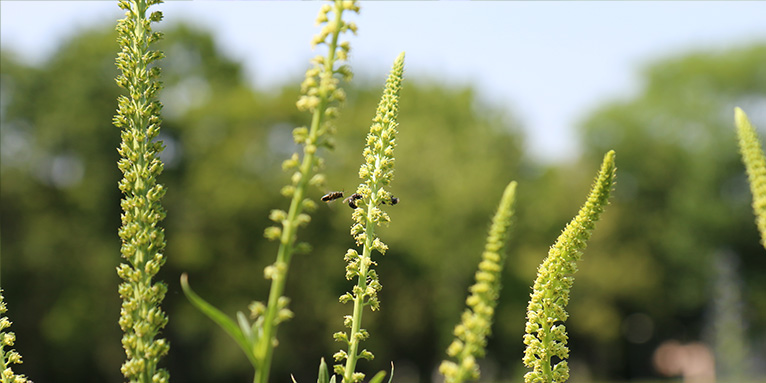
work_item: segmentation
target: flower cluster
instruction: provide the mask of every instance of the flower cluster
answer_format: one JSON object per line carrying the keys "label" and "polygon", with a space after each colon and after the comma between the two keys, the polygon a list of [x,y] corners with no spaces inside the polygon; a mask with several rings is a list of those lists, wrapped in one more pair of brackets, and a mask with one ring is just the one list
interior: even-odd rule
{"label": "flower cluster", "polygon": [[[353,75],[349,67],[338,63],[346,60],[350,49],[348,41],[339,42],[339,36],[349,30],[355,33],[358,27],[352,22],[347,22],[342,19],[344,11],[360,12],[356,1],[334,1],[334,5],[324,4],[321,8],[316,22],[323,26],[319,34],[315,35],[312,41],[312,47],[322,44],[329,46],[326,56],[319,55],[311,60],[313,65],[306,73],[306,77],[301,85],[301,96],[296,104],[299,110],[312,113],[311,127],[298,127],[293,130],[293,138],[296,143],[303,146],[303,156],[296,152],[281,165],[284,171],[292,172],[290,184],[282,188],[281,193],[288,198],[292,198],[289,212],[278,209],[272,211],[269,218],[279,225],[268,227],[263,234],[270,240],[279,240],[285,249],[285,256],[288,260],[293,251],[306,252],[310,250],[309,244],[301,243],[295,245],[295,234],[297,226],[303,226],[310,222],[310,216],[301,212],[304,210],[311,211],[317,206],[312,200],[305,197],[307,185],[320,187],[324,184],[325,176],[318,171],[322,168],[323,160],[316,154],[319,147],[332,148],[335,126],[332,122],[338,114],[338,107],[345,99],[345,92],[339,86],[341,80],[350,81]],[[273,279],[274,272],[279,266],[279,261],[267,268],[265,273],[268,279]],[[333,13],[333,20],[329,21],[329,13]]]}
{"label": "flower cluster", "polygon": [[13,347],[15,340],[15,333],[4,331],[11,326],[12,322],[4,315],[7,309],[1,289],[0,291],[0,375],[0,381],[12,383],[26,383],[28,381],[24,375],[19,375],[14,373],[11,366],[13,364],[21,364],[22,360],[20,355],[15,349],[6,350],[6,347]]}
{"label": "flower cluster", "polygon": [[756,222],[761,235],[761,243],[766,248],[766,155],[765,155],[756,131],[748,119],[747,115],[739,108],[735,108],[735,121],[737,128],[738,138],[741,155],[747,171],[750,186],[753,199],[752,206],[756,216]]}
{"label": "flower cluster", "polygon": [[[533,370],[525,374],[525,383],[563,383],[569,378],[569,370],[567,360],[569,350],[566,345],[568,337],[564,323],[569,316],[565,309],[569,299],[569,295],[574,279],[573,275],[577,270],[577,264],[595,225],[608,202],[616,178],[615,156],[614,151],[609,151],[605,156],[598,175],[586,202],[577,215],[567,226],[550,250],[548,256],[538,268],[538,275],[534,285],[527,311],[527,321],[523,341],[527,346],[523,360],[524,364]],[[553,365],[555,357],[560,361]]]}
{"label": "flower cluster", "polygon": [[363,308],[368,305],[373,311],[379,308],[378,292],[382,288],[376,273],[372,268],[377,264],[371,259],[373,249],[384,255],[388,247],[375,236],[375,226],[389,222],[390,218],[379,206],[383,204],[394,205],[399,201],[385,189],[393,178],[393,168],[394,162],[393,151],[396,145],[398,102],[404,67],[404,55],[402,52],[396,60],[386,82],[385,89],[371,126],[363,156],[365,161],[360,167],[359,176],[363,181],[356,190],[355,208],[352,216],[355,222],[350,230],[358,245],[363,247],[362,255],[355,249],[349,249],[345,256],[346,265],[346,277],[349,281],[357,277],[357,283],[350,292],[341,296],[340,301],[344,303],[354,301],[353,314],[344,318],[344,326],[349,328],[349,332],[339,332],[333,335],[335,339],[346,344],[349,349],[337,352],[333,358],[338,362],[346,362],[334,366],[334,371],[343,377],[343,383],[349,383],[363,381],[365,374],[355,371],[358,358],[373,359],[373,354],[366,350],[359,351],[359,343],[369,337],[368,332],[361,327]]}
{"label": "flower cluster", "polygon": [[445,377],[445,383],[455,383],[479,379],[479,369],[475,358],[483,356],[486,346],[487,338],[490,334],[496,303],[499,298],[501,274],[506,256],[504,251],[509,235],[515,198],[516,182],[511,182],[506,188],[502,197],[497,211],[493,219],[489,234],[479,267],[475,275],[476,282],[470,289],[471,295],[465,300],[469,308],[462,314],[461,323],[457,325],[454,331],[455,339],[446,350],[449,356],[457,359],[457,363],[445,360],[440,366],[439,370]]}
{"label": "flower cluster", "polygon": [[[345,98],[345,93],[339,87],[340,79],[350,80],[352,73],[346,65],[335,65],[346,59],[350,48],[348,42],[338,42],[340,34],[347,31],[356,32],[356,25],[342,20],[344,11],[359,12],[357,1],[335,1],[331,5],[323,5],[316,22],[323,26],[320,32],[312,41],[312,47],[326,43],[328,50],[326,56],[318,56],[312,60],[313,67],[307,71],[306,78],[302,84],[302,95],[297,103],[297,107],[312,114],[311,127],[299,127],[293,130],[294,141],[303,147],[302,155],[295,153],[281,165],[284,171],[292,172],[289,184],[282,188],[281,195],[291,199],[289,210],[273,209],[268,218],[277,224],[265,229],[264,235],[267,239],[280,242],[275,262],[264,269],[264,277],[271,281],[268,303],[252,302],[250,306],[250,318],[239,311],[236,323],[226,315],[194,293],[189,286],[185,275],[180,279],[183,291],[194,305],[229,333],[240,346],[255,369],[254,382],[259,383],[268,383],[274,349],[278,343],[276,334],[278,325],[292,317],[294,313],[288,308],[289,298],[283,296],[290,263],[294,254],[310,252],[311,247],[306,243],[297,243],[297,229],[310,223],[311,217],[306,213],[316,209],[316,203],[307,196],[308,185],[321,186],[325,177],[318,172],[322,167],[322,161],[317,152],[319,147],[332,147],[332,134],[335,128],[331,122],[338,113],[338,106]],[[328,19],[331,11],[333,15],[333,20]]]}
{"label": "flower cluster", "polygon": [[[313,66],[306,73],[305,79],[301,85],[301,96],[297,102],[298,109],[312,114],[311,127],[298,127],[293,130],[294,141],[303,147],[302,157],[297,152],[283,162],[282,167],[286,172],[292,172],[291,182],[282,188],[281,195],[291,199],[289,210],[273,209],[268,217],[277,224],[263,231],[266,238],[280,243],[276,261],[264,269],[265,278],[272,280],[268,303],[256,302],[251,303],[251,318],[258,329],[250,332],[261,334],[253,348],[253,357],[256,367],[256,382],[267,383],[274,346],[277,344],[276,331],[278,324],[292,317],[294,313],[288,308],[289,298],[282,296],[291,259],[294,253],[306,253],[310,251],[310,245],[304,242],[297,243],[297,229],[308,224],[312,218],[306,212],[314,211],[316,203],[306,196],[308,185],[322,187],[325,177],[320,172],[323,162],[317,152],[319,147],[332,148],[335,127],[332,121],[338,114],[338,107],[345,99],[345,92],[339,86],[341,80],[350,81],[352,73],[348,66],[338,64],[347,59],[350,48],[348,41],[339,42],[340,35],[347,31],[356,32],[356,24],[342,20],[344,11],[360,12],[356,1],[343,1],[335,0],[332,5],[326,4],[321,7],[317,20],[317,25],[323,25],[319,33],[312,39],[312,47],[327,45],[327,55],[319,55],[312,59]],[[248,326],[247,321],[239,321],[244,332]]]}
{"label": "flower cluster", "polygon": [[121,129],[121,141],[118,151],[122,158],[117,162],[123,176],[118,185],[124,196],[121,202],[122,210],[122,226],[119,230],[122,257],[128,262],[120,265],[117,269],[118,275],[125,281],[119,285],[119,293],[123,300],[119,324],[124,333],[122,340],[128,359],[121,368],[123,375],[132,382],[167,382],[169,377],[168,371],[156,368],[160,358],[168,353],[169,345],[164,339],[154,339],[169,320],[159,306],[168,288],[162,283],[152,283],[152,279],[166,260],[163,251],[165,246],[164,231],[159,225],[166,215],[159,201],[165,193],[164,187],[155,181],[164,168],[158,156],[164,145],[155,140],[159,132],[161,103],[156,98],[162,84],[157,80],[160,72],[159,66],[148,67],[163,56],[162,52],[148,49],[150,45],[161,38],[161,34],[151,31],[150,23],[162,20],[161,12],[153,12],[147,17],[148,8],[161,0],[122,0],[118,5],[126,11],[126,17],[117,24],[118,40],[122,49],[115,62],[122,73],[116,79],[118,85],[127,90],[129,95],[118,97],[118,113],[113,120],[114,125]]}

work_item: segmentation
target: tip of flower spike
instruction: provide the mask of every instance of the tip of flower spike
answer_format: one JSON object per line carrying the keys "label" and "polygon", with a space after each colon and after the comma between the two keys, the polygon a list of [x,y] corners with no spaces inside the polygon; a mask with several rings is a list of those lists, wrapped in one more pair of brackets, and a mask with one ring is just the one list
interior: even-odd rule
{"label": "tip of flower spike", "polygon": [[750,125],[748,118],[746,114],[741,108],[737,107],[735,107],[735,123],[737,127],[743,127],[749,125]]}

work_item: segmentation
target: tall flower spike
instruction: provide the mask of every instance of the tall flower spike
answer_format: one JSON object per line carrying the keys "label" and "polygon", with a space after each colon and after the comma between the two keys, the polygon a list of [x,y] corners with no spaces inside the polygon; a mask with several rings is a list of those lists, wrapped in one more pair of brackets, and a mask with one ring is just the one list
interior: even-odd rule
{"label": "tall flower spike", "polygon": [[[278,324],[292,317],[292,312],[287,308],[288,298],[282,296],[292,255],[302,249],[309,249],[308,244],[302,243],[296,244],[298,226],[306,226],[311,217],[302,211],[311,211],[315,206],[314,201],[305,198],[308,185],[321,186],[325,177],[319,172],[322,162],[317,152],[319,147],[333,148],[334,119],[338,113],[338,107],[345,99],[345,92],[339,87],[340,77],[349,81],[352,73],[347,66],[338,64],[346,59],[349,46],[347,42],[339,43],[339,37],[343,32],[356,27],[353,23],[347,23],[342,17],[345,10],[359,13],[359,6],[354,2],[333,1],[333,5],[326,4],[321,7],[317,22],[322,28],[312,41],[312,47],[322,44],[327,45],[328,49],[326,56],[317,55],[312,61],[314,66],[306,72],[306,76],[301,86],[302,95],[296,105],[300,110],[312,113],[311,128],[299,127],[293,131],[295,143],[303,145],[303,159],[296,153],[282,165],[284,169],[292,173],[291,184],[283,187],[283,195],[292,198],[288,212],[277,210],[272,213],[272,219],[282,226],[269,227],[265,233],[266,237],[280,242],[276,262],[265,269],[266,278],[272,280],[269,298],[263,316],[263,334],[255,352],[260,365],[256,367],[256,382],[267,383],[274,346],[277,342],[276,335]],[[327,15],[333,13],[332,22]]]}
{"label": "tall flower spike", "polygon": [[114,125],[121,129],[121,142],[118,151],[122,158],[117,162],[123,176],[118,185],[123,194],[120,236],[122,242],[121,253],[126,262],[117,267],[118,275],[125,281],[119,285],[119,293],[123,300],[119,324],[124,333],[122,342],[127,358],[120,371],[131,382],[159,383],[169,381],[168,371],[157,367],[161,357],[168,353],[169,345],[165,340],[155,338],[168,321],[160,306],[167,290],[166,284],[151,281],[166,260],[163,251],[165,246],[164,231],[159,225],[166,215],[159,201],[165,193],[164,187],[156,182],[164,166],[157,156],[164,146],[155,139],[159,133],[161,104],[156,98],[162,84],[158,81],[159,67],[149,65],[163,57],[162,52],[150,50],[150,45],[162,36],[152,31],[150,24],[161,20],[161,12],[148,13],[148,8],[162,0],[121,0],[119,6],[126,11],[126,17],[117,24],[118,38],[121,48],[116,63],[121,72],[115,81],[128,92],[128,96],[120,96],[118,100],[118,113],[113,120]]}
{"label": "tall flower spike", "polygon": [[[242,313],[238,313],[236,322],[194,293],[188,284],[188,278],[182,274],[181,284],[185,294],[194,305],[231,335],[242,349],[255,369],[254,383],[268,383],[274,348],[277,344],[277,326],[294,315],[288,307],[289,299],[283,295],[289,267],[293,254],[310,252],[310,246],[306,243],[297,243],[297,230],[310,222],[311,217],[307,213],[317,207],[314,201],[306,197],[308,185],[321,186],[325,177],[319,172],[323,160],[317,155],[320,147],[332,147],[332,134],[335,128],[331,121],[338,115],[338,107],[346,95],[339,86],[340,78],[348,80],[352,77],[349,67],[338,63],[346,58],[349,48],[348,42],[339,42],[339,35],[346,31],[356,32],[356,25],[342,20],[344,11],[359,12],[357,1],[345,1],[335,0],[332,5],[326,4],[321,7],[317,23],[323,26],[320,32],[312,41],[312,46],[327,45],[328,49],[326,56],[317,56],[312,61],[313,67],[309,69],[301,86],[302,95],[297,103],[297,107],[312,114],[311,127],[300,127],[293,130],[294,141],[303,147],[302,157],[296,152],[282,164],[283,170],[291,173],[290,183],[282,188],[282,194],[291,200],[288,211],[277,209],[270,211],[269,218],[277,224],[266,229],[263,234],[267,239],[280,242],[276,261],[264,269],[264,276],[271,281],[268,303],[254,302],[250,304],[250,320]],[[332,21],[327,15],[333,12]]]}
{"label": "tall flower spike", "polygon": [[7,309],[1,289],[0,291],[0,381],[11,383],[24,383],[28,382],[27,378],[23,375],[15,374],[12,369],[11,365],[16,364],[22,364],[22,360],[20,355],[16,350],[12,349],[6,350],[6,347],[13,347],[15,340],[15,333],[5,331],[13,324],[5,315]]}
{"label": "tall flower spike", "polygon": [[458,383],[479,378],[479,369],[475,359],[484,355],[487,339],[490,334],[494,311],[499,297],[501,285],[501,275],[506,256],[505,249],[512,221],[516,185],[515,181],[507,185],[492,223],[479,267],[475,275],[475,283],[469,290],[472,294],[465,300],[469,308],[463,313],[461,323],[457,325],[454,331],[455,339],[448,348],[447,352],[449,356],[456,359],[458,363],[445,360],[440,366],[439,370],[445,377],[445,383]]}
{"label": "tall flower spike", "polygon": [[[525,383],[563,383],[569,378],[569,369],[566,359],[568,355],[566,328],[563,323],[567,320],[568,315],[565,309],[569,299],[569,294],[574,280],[573,275],[577,270],[577,264],[595,225],[608,202],[615,181],[616,171],[614,159],[615,155],[614,151],[610,151],[605,156],[598,175],[586,202],[577,215],[566,227],[550,250],[548,256],[539,267],[527,311],[527,320],[524,338],[526,348],[523,360],[525,366],[534,370],[525,374]],[[555,366],[553,358],[561,360]]]}
{"label": "tall flower spike", "polygon": [[761,235],[761,243],[766,249],[766,158],[760,141],[756,131],[749,121],[747,116],[743,110],[739,108],[735,108],[735,119],[741,156],[747,172],[751,191],[753,198],[752,206],[756,217],[756,223]]}
{"label": "tall flower spike", "polygon": [[399,93],[403,76],[404,60],[403,52],[396,59],[386,82],[385,89],[369,132],[366,146],[363,151],[364,163],[360,166],[359,176],[363,181],[355,192],[362,197],[353,201],[356,207],[352,215],[355,222],[350,230],[358,246],[363,246],[362,254],[350,248],[344,257],[347,262],[346,277],[350,280],[356,278],[357,282],[352,291],[341,296],[340,301],[344,303],[353,301],[353,315],[345,317],[344,324],[350,331],[333,334],[336,341],[344,342],[349,347],[334,354],[335,362],[346,362],[334,365],[334,371],[343,377],[343,383],[361,382],[365,377],[363,373],[355,371],[358,359],[363,358],[369,360],[373,359],[373,354],[366,350],[359,351],[360,342],[369,337],[369,333],[361,327],[364,306],[369,306],[373,311],[379,308],[378,292],[382,287],[373,268],[377,264],[372,259],[373,249],[384,255],[388,247],[375,236],[375,226],[390,222],[389,216],[378,206],[385,204],[393,205],[397,200],[385,189],[393,178],[394,159],[393,154],[396,143]]}

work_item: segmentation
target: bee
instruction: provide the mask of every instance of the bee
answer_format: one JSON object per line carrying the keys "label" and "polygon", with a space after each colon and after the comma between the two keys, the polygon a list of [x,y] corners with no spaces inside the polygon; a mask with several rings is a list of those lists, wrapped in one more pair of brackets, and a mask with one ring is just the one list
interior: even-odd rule
{"label": "bee", "polygon": [[399,199],[398,198],[393,196],[394,195],[390,195],[390,200],[389,198],[388,202],[384,200],[380,202],[382,203],[380,204],[385,204],[387,203],[391,205],[391,206],[396,205],[399,201]]}
{"label": "bee", "polygon": [[362,198],[362,195],[358,193],[354,193],[343,201],[343,202],[348,204],[352,209],[356,209],[357,207],[356,202],[357,200]]}
{"label": "bee", "polygon": [[327,202],[335,200],[343,197],[344,193],[341,191],[334,191],[336,192],[332,192],[328,193],[321,197],[321,201]]}

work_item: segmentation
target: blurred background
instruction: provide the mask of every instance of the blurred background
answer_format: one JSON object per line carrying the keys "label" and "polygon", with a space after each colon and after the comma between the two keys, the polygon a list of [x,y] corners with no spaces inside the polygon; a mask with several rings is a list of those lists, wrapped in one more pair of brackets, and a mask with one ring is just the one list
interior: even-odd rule
{"label": "blurred background", "polygon": [[[344,85],[349,97],[340,114],[336,150],[325,153],[328,189],[310,191],[317,200],[325,191],[356,188],[362,145],[389,67],[399,51],[407,51],[405,84],[401,97],[396,177],[390,189],[402,202],[389,210],[393,223],[379,233],[391,250],[379,259],[382,311],[364,316],[371,338],[364,344],[377,358],[359,365],[367,374],[395,365],[397,383],[440,381],[435,371],[449,343],[482,250],[490,218],[507,182],[518,180],[517,212],[494,330],[482,368],[482,382],[521,381],[525,309],[536,270],[556,237],[582,204],[605,151],[616,149],[619,179],[613,199],[584,254],[568,306],[571,382],[656,381],[716,373],[719,382],[765,381],[766,366],[766,255],[755,227],[745,173],[737,151],[732,108],[742,106],[756,126],[766,130],[766,3],[450,3],[362,3],[358,37],[349,36],[355,80]],[[122,15],[115,2],[2,2],[0,73],[0,230],[2,286],[24,364],[14,369],[37,382],[119,382],[124,353],[120,345],[118,282],[119,246],[118,129],[110,125],[118,96],[114,24]],[[179,275],[186,271],[197,293],[233,316],[254,300],[266,300],[268,287],[261,270],[275,258],[276,245],[262,238],[269,210],[288,206],[278,191],[289,179],[279,166],[294,150],[291,129],[308,123],[309,116],[295,109],[299,85],[312,53],[309,46],[319,3],[173,2],[154,7],[165,12],[165,21],[154,27],[167,35],[158,47],[163,50],[163,157],[168,261],[159,276],[170,288],[163,307],[171,317],[163,335],[172,343],[165,364],[175,382],[250,382],[252,369],[232,339],[190,305],[180,291]],[[350,209],[337,203],[321,205],[299,237],[314,245],[313,253],[294,259],[287,288],[295,318],[281,326],[272,381],[313,381],[319,361],[340,349],[331,337],[351,308],[338,303],[338,296],[351,287],[344,277],[343,253],[352,245]]]}

